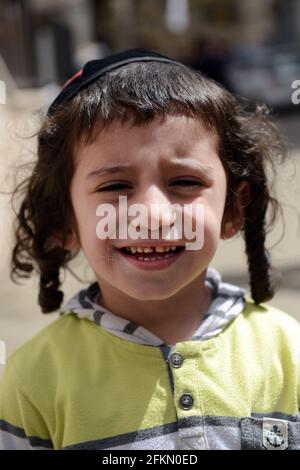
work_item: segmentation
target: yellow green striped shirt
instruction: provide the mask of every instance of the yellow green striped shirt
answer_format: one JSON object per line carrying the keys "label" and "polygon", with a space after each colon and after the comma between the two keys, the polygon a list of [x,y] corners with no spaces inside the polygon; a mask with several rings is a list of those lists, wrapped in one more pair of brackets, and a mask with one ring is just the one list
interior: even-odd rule
{"label": "yellow green striped shirt", "polygon": [[256,305],[248,298],[244,309],[216,335],[205,341],[190,340],[176,343],[173,348],[136,343],[113,334],[99,324],[71,313],[60,317],[15,352],[8,360],[0,386],[0,448],[37,449],[43,448],[66,449],[189,449],[300,449],[300,324],[288,315],[266,304]]}

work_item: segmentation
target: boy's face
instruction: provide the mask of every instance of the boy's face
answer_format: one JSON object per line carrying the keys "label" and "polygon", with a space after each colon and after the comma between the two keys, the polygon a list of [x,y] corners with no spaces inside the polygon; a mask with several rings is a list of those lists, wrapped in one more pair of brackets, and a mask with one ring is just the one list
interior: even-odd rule
{"label": "boy's face", "polygon": [[[201,276],[213,257],[221,234],[221,226],[226,196],[226,174],[217,152],[217,137],[206,129],[196,120],[182,116],[169,116],[163,121],[157,117],[152,123],[133,127],[128,123],[122,124],[116,123],[100,133],[92,144],[78,147],[76,154],[76,168],[71,185],[71,196],[80,236],[80,242],[73,234],[66,248],[72,250],[82,249],[101,286],[108,285],[135,299],[148,300],[158,300],[170,297]],[[127,206],[137,203],[142,204],[160,227],[168,220],[172,220],[172,211],[165,209],[166,220],[162,219],[150,206],[154,204],[165,204],[169,207],[177,202],[180,206],[189,205],[194,208],[199,204],[204,207],[203,248],[195,250],[185,250],[163,269],[148,267],[149,261],[142,261],[139,266],[120,252],[119,247],[149,246],[151,239],[150,227],[148,240],[117,239],[99,238],[96,233],[96,226],[100,219],[96,214],[96,208],[105,202],[116,208],[117,224],[118,229],[118,216],[119,196],[127,196]],[[122,166],[123,170],[91,176],[87,176],[96,170],[115,165]],[[182,230],[182,239],[178,241],[170,241],[169,246],[188,243]],[[196,211],[193,211],[193,228],[196,228]],[[163,238],[160,231],[159,240],[154,240],[157,246]],[[128,217],[128,223],[135,217]]]}

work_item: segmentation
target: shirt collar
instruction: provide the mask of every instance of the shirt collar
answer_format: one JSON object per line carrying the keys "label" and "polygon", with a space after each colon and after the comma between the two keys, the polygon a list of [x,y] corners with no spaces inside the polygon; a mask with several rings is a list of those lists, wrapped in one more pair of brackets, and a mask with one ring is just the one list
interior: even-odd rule
{"label": "shirt collar", "polygon": [[[133,322],[120,317],[105,308],[96,301],[101,291],[98,282],[94,282],[87,287],[79,291],[59,310],[59,315],[74,314],[80,318],[85,318],[99,325],[111,333],[129,341],[145,345],[156,346],[164,346],[165,344],[161,339],[143,327]],[[196,330],[190,340],[207,340],[220,333],[228,323],[234,320],[243,310],[246,304],[245,297],[245,290],[235,285],[223,282],[220,273],[213,268],[208,267],[206,273],[205,284],[213,289],[212,301],[205,316]]]}

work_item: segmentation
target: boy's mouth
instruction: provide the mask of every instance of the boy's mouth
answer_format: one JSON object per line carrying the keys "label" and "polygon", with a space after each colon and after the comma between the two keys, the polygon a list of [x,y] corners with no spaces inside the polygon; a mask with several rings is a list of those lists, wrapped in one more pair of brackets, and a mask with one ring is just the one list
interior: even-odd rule
{"label": "boy's mouth", "polygon": [[171,245],[162,244],[160,245],[155,244],[151,246],[150,242],[148,242],[147,246],[130,246],[118,248],[119,253],[130,263],[137,268],[146,271],[156,271],[165,269],[172,265],[182,256],[185,251],[185,244]]}
{"label": "boy's mouth", "polygon": [[169,245],[171,246],[161,246],[133,247],[135,246],[119,248],[119,252],[120,251],[126,255],[141,261],[151,262],[152,261],[162,260],[174,257],[180,252],[184,251],[186,247],[182,246]]}

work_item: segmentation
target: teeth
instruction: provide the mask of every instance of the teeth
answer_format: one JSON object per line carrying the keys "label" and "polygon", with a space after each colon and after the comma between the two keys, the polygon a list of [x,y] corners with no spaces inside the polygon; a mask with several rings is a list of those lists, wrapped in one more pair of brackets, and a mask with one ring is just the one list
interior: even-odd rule
{"label": "teeth", "polygon": [[168,246],[166,247],[158,246],[156,247],[126,247],[126,251],[135,254],[136,252],[141,253],[153,253],[154,251],[157,253],[169,252],[170,250],[175,251],[177,247],[173,246]]}
{"label": "teeth", "polygon": [[163,247],[157,246],[159,247],[155,247],[155,252],[159,253],[171,251],[169,250],[172,249],[175,251],[176,249],[176,247]]}

